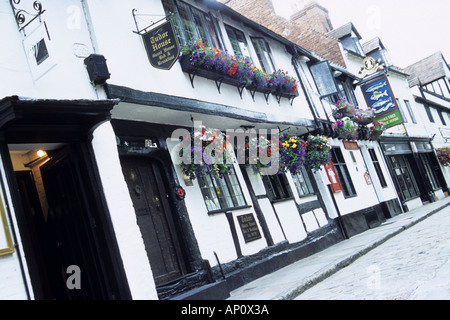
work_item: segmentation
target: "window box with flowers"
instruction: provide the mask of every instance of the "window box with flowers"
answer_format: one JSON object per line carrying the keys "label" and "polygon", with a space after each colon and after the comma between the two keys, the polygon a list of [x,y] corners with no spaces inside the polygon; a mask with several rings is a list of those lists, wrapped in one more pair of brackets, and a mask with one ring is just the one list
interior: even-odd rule
{"label": "window box with flowers", "polygon": [[274,81],[272,75],[268,74],[268,73],[263,71],[259,68],[253,65],[252,64],[253,78],[253,82],[246,87],[250,92],[254,101],[255,92],[260,92],[264,94],[267,101],[270,94],[275,92],[277,88],[274,85]]}
{"label": "window box with flowers", "polygon": [[181,55],[179,59],[182,70],[189,74],[192,87],[194,87],[194,79],[196,75],[215,81],[219,92],[222,83],[224,83],[238,87],[241,93],[243,88],[253,82],[253,74],[251,68],[251,64],[247,58],[238,56],[236,57],[231,55],[226,51],[204,46],[203,40],[194,40],[189,42],[186,46],[181,49]]}
{"label": "window box with flowers", "polygon": [[277,98],[279,104],[281,97],[288,98],[292,103],[293,99],[298,96],[298,81],[293,77],[289,75],[287,71],[279,70],[272,74],[273,83],[276,88],[276,90],[274,94]]}
{"label": "window box with flowers", "polygon": [[320,170],[322,166],[331,161],[331,145],[328,138],[324,136],[314,136],[310,135],[304,145],[306,149],[305,159],[304,163],[306,169],[310,169],[316,171]]}
{"label": "window box with flowers", "polygon": [[436,153],[440,163],[444,166],[446,167],[450,167],[450,147],[442,147],[444,148],[440,148],[436,149]]}
{"label": "window box with flowers", "polygon": [[285,72],[280,70],[270,75],[257,68],[249,61],[247,57],[231,55],[225,50],[210,47],[206,47],[201,39],[196,39],[188,42],[186,46],[182,47],[179,59],[182,70],[189,74],[192,87],[196,75],[210,79],[215,81],[219,92],[222,83],[229,84],[238,87],[241,98],[243,89],[246,87],[251,90],[253,97],[255,91],[263,92],[266,94],[272,93],[276,95],[279,103],[281,97],[285,97],[292,99],[298,96],[298,80],[290,76]]}

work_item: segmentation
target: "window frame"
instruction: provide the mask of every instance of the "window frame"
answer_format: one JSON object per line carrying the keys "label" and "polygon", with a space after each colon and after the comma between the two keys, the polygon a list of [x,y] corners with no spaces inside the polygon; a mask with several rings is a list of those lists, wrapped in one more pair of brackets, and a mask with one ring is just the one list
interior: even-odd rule
{"label": "window frame", "polygon": [[435,122],[434,118],[432,114],[431,107],[429,105],[425,104],[424,107],[427,115],[430,122],[431,123],[435,123]]}
{"label": "window frame", "polygon": [[321,98],[325,100],[330,104],[335,106],[340,99],[346,97],[347,101],[355,105],[356,107],[358,104],[353,89],[349,83],[347,78],[344,82],[344,80],[335,79],[336,89],[337,87],[337,93],[324,97]]}
{"label": "window frame", "polygon": [[[251,41],[259,62],[262,70],[267,73],[270,74],[276,71],[277,70],[274,61],[272,53],[269,45],[266,40],[262,37],[251,37]],[[264,45],[265,50],[262,55],[262,52],[260,51],[261,47],[258,43],[259,42]],[[262,59],[261,56],[264,56],[265,60],[270,65],[266,65]],[[270,69],[272,70],[268,70],[268,68]]]}
{"label": "window frame", "polygon": [[405,104],[412,121],[415,124],[417,124],[417,120],[415,116],[411,107],[410,101],[405,99],[404,102]]}
{"label": "window frame", "polygon": [[[217,27],[215,22],[209,14],[189,4],[179,0],[162,0],[162,4],[167,15],[169,10],[175,14],[169,19],[172,19],[176,35],[180,45],[185,45],[189,41],[195,38],[201,38],[207,46],[223,49],[220,32]],[[191,24],[191,26],[187,27],[186,22]],[[174,8],[174,12],[169,8],[170,7]],[[186,19],[182,16],[186,15]]]}
{"label": "window frame", "polygon": [[368,151],[373,165],[377,174],[380,184],[383,189],[388,187],[387,181],[385,177],[379,160],[375,150],[374,148],[368,148]]}
{"label": "window frame", "polygon": [[[215,172],[208,174],[201,174],[197,175],[198,182],[204,202],[209,214],[217,213],[244,208],[250,207],[247,203],[238,177],[234,168],[233,169],[231,175],[225,175],[222,180]],[[204,197],[209,195],[213,196],[212,199],[208,199]],[[219,195],[223,192],[227,194],[224,196]],[[230,181],[234,176],[235,182]],[[233,205],[228,205],[230,200]],[[208,203],[207,200],[211,200],[211,203]]]}
{"label": "window frame", "polygon": [[331,149],[332,155],[332,161],[335,167],[335,169],[343,190],[343,194],[345,199],[357,197],[358,195],[353,183],[352,179],[350,174],[341,149],[340,147],[334,147]]}
{"label": "window frame", "polygon": [[286,176],[285,177],[285,173],[282,173],[274,175],[266,175],[262,176],[263,183],[265,187],[267,195],[271,202],[285,201],[293,199],[293,194]]}
{"label": "window frame", "polygon": [[[309,175],[308,171],[303,167],[299,173],[295,174],[290,173],[292,177],[297,190],[297,192],[300,198],[308,197],[317,194],[314,188],[314,186]],[[303,182],[299,179],[303,178]],[[305,191],[306,188],[306,193]]]}
{"label": "window frame", "polygon": [[[252,58],[250,52],[250,50],[247,39],[243,31],[240,30],[227,24],[224,24],[227,35],[233,50],[235,56],[239,56],[248,58],[252,63]],[[246,50],[247,50],[247,54],[244,54],[244,52],[242,52],[241,43],[244,45]],[[244,40],[242,41],[238,40],[240,36]],[[238,42],[235,44],[232,42],[234,41]]]}

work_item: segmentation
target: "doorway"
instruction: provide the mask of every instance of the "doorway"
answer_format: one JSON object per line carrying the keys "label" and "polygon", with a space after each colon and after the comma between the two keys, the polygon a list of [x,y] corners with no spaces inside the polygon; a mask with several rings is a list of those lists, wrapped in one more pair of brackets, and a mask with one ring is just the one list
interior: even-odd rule
{"label": "doorway", "polygon": [[46,145],[48,152],[41,152],[39,157],[36,152],[39,145],[9,145],[10,154],[19,191],[23,223],[19,226],[21,234],[29,234],[24,247],[25,251],[32,252],[32,258],[27,258],[27,262],[35,298],[46,300],[79,300],[118,299],[125,298],[114,269],[114,264],[102,213],[97,200],[98,191],[95,190],[90,180],[91,170],[86,160],[82,142],[71,144],[58,144]]}
{"label": "doorway", "polygon": [[177,227],[174,217],[173,210],[168,199],[169,195],[167,183],[161,166],[156,160],[145,157],[134,157],[130,156],[121,158],[122,169],[135,210],[137,220],[142,236],[155,281],[156,285],[159,286],[181,277],[187,273],[183,257],[182,247],[178,236]]}

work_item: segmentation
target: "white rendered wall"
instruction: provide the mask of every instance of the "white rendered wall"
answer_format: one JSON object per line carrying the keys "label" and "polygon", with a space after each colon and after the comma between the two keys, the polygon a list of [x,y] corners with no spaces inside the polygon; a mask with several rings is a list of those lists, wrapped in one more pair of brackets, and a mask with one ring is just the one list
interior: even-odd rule
{"label": "white rendered wall", "polygon": [[[43,23],[39,24],[37,19],[26,28],[26,37],[18,29],[11,6],[8,0],[0,0],[0,26],[2,33],[9,35],[5,39],[4,47],[9,49],[0,51],[0,98],[12,95],[16,95],[34,98],[59,99],[97,99],[97,92],[90,83],[83,59],[94,51],[90,38],[81,2],[76,0],[58,1],[46,1],[41,3],[45,12],[41,17],[47,28],[46,30]],[[38,77],[31,72],[33,66],[29,64],[32,59],[27,59],[27,41],[37,35],[38,32],[44,37],[50,53],[49,59],[43,62],[38,68],[44,67],[46,70]],[[22,1],[19,7],[24,6],[32,13],[31,1]]]}
{"label": "white rendered wall", "polygon": [[100,126],[94,133],[94,138],[92,143],[103,186],[103,192],[104,192],[115,233],[128,282],[133,299],[137,300],[146,299],[158,299],[152,272],[146,252],[141,233],[137,224],[135,212],[122,171],[117,150],[115,135],[110,123],[108,122]]}

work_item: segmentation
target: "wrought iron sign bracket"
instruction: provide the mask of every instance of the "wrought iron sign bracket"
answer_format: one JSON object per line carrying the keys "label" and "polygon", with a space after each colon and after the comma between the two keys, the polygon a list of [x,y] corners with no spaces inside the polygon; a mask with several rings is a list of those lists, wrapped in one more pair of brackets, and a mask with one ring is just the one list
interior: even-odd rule
{"label": "wrought iron sign bracket", "polygon": [[20,32],[24,31],[24,35],[26,37],[25,28],[31,24],[34,20],[39,19],[39,22],[41,22],[41,15],[46,11],[42,9],[42,4],[38,1],[34,1],[32,5],[33,9],[37,12],[31,13],[22,8],[19,7],[21,0],[10,0],[10,4],[13,10],[16,22]]}
{"label": "wrought iron sign bracket", "polygon": [[[138,25],[137,18],[139,16],[161,16],[161,15],[141,14],[137,14],[137,9],[134,8],[132,11],[132,15],[135,23],[136,29],[137,30],[132,32],[141,35],[145,34],[149,28],[150,28],[156,24],[168,19],[170,17],[174,15],[175,14],[171,12],[166,16],[165,16],[161,19],[155,22],[151,21],[150,25],[142,29],[140,29]],[[10,0],[12,1],[14,0]]]}

